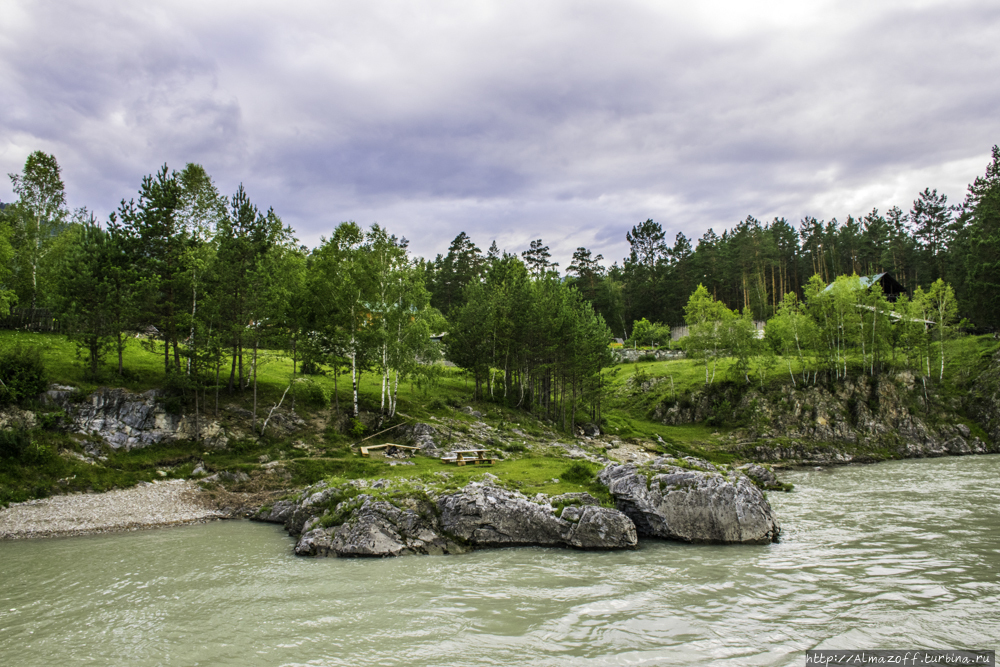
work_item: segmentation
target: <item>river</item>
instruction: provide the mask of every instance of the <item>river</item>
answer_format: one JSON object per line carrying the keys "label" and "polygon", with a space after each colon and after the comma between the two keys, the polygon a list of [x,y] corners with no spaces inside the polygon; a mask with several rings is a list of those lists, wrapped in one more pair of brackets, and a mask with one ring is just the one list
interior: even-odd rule
{"label": "river", "polygon": [[796,491],[769,495],[783,525],[782,542],[767,546],[719,546],[643,541],[635,552],[589,552],[534,548],[487,550],[466,555],[375,560],[295,558],[292,541],[278,526],[235,521],[123,534],[0,543],[0,665],[319,665],[803,665],[806,648],[1000,648],[1000,455],[904,461],[786,473]]}

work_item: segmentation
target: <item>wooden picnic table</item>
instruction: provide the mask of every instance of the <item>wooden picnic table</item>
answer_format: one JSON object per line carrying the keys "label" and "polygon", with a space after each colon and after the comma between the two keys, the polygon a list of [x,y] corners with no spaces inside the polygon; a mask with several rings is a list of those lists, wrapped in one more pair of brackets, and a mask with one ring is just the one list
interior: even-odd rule
{"label": "wooden picnic table", "polygon": [[466,450],[460,450],[452,452],[453,456],[445,456],[440,459],[447,463],[454,463],[459,466],[463,466],[467,464],[480,465],[492,465],[496,463],[496,459],[488,456],[488,450],[484,449],[470,449]]}

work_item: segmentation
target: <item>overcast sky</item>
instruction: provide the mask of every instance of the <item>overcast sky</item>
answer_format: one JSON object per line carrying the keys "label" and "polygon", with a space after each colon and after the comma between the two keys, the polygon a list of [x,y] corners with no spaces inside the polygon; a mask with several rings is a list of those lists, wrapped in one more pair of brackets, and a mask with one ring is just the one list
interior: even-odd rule
{"label": "overcast sky", "polygon": [[[485,250],[493,239],[509,251],[523,251],[532,239],[543,237],[564,269],[577,245],[618,261],[628,253],[625,231],[648,217],[662,224],[671,241],[678,231],[697,239],[710,226],[721,232],[746,217],[828,218],[911,204],[919,189],[937,188],[958,203],[971,179],[984,173],[992,145],[1000,142],[1000,5],[994,1],[643,1],[361,2],[177,2],[3,0],[0,8],[0,169],[18,173],[30,151],[54,153],[62,168],[70,206],[87,206],[103,218],[164,162],[179,170],[188,162],[202,163],[226,195],[243,182],[255,204],[273,208],[311,246],[343,220],[379,224],[408,239],[415,254],[433,258],[463,229]],[[14,199],[8,178],[1,180],[0,201]]]}

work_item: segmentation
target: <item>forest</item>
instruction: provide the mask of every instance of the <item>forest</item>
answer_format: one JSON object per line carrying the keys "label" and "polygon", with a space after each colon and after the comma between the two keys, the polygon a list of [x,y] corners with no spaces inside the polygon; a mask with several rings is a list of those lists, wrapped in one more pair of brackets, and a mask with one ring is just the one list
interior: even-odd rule
{"label": "forest", "polygon": [[[639,344],[669,344],[669,326],[687,324],[686,352],[704,361],[706,383],[713,380],[718,359],[729,356],[746,382],[762,379],[782,363],[792,383],[814,381],[819,367],[836,377],[859,370],[873,375],[900,363],[926,377],[944,374],[945,339],[959,329],[995,331],[1000,320],[1000,152],[994,146],[991,162],[957,206],[930,187],[918,193],[907,213],[897,207],[839,221],[805,218],[796,226],[779,217],[768,223],[749,217],[718,235],[711,228],[694,244],[682,233],[669,246],[662,225],[647,219],[628,231],[629,256],[608,266],[587,248],[578,248],[563,274],[540,238],[519,254],[499,250],[495,242],[484,253],[464,231],[435,259],[412,258],[406,241],[378,225],[339,224],[315,249],[304,247],[275,211],[256,206],[242,185],[230,197],[221,194],[204,168],[193,163],[176,172],[165,166],[142,179],[137,192],[101,222],[84,208],[69,211],[59,165],[53,155],[31,153],[21,173],[9,175],[17,201],[0,205],[0,306],[7,327],[31,325],[68,334],[91,380],[129,375],[122,353],[131,338],[162,355],[169,390],[179,392],[199,410],[218,410],[220,393],[256,392],[260,351],[282,349],[293,359],[292,377],[324,370],[352,385],[352,414],[360,411],[358,386],[361,374],[375,374],[382,386],[376,409],[392,418],[400,381],[433,382],[443,334],[445,356],[470,375],[475,397],[535,411],[565,428],[585,419],[600,422],[603,369],[615,363],[609,344],[615,337]],[[892,301],[878,289],[861,289],[861,277],[890,272],[906,291]],[[764,336],[756,332],[754,320],[767,320]]]}

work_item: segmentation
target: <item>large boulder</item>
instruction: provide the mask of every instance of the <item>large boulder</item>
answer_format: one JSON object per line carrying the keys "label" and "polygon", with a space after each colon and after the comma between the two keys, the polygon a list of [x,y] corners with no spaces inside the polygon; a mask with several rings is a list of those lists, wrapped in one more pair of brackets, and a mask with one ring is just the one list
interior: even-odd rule
{"label": "large boulder", "polygon": [[608,466],[599,474],[598,480],[607,487],[616,501],[617,508],[633,520],[640,535],[692,542],[741,543],[769,543],[778,540],[780,526],[766,498],[750,478],[736,470],[725,475],[713,466],[707,469],[694,469],[677,465],[681,463],[691,467],[690,462],[659,458],[649,465],[641,467],[633,464]]}
{"label": "large boulder", "polygon": [[468,549],[441,534],[432,506],[425,502],[418,502],[410,507],[400,507],[389,502],[364,495],[345,502],[357,505],[347,520],[340,525],[325,528],[321,527],[308,530],[301,536],[295,548],[295,554],[305,556],[373,557],[397,556],[412,554],[429,554],[462,553]]}
{"label": "large boulder", "polygon": [[522,494],[488,484],[472,482],[459,493],[441,497],[438,502],[441,525],[445,532],[478,547],[527,546],[564,546],[589,549],[608,549],[635,548],[638,543],[635,525],[619,511],[588,504],[568,504],[562,507],[558,516],[550,500],[543,496],[536,501],[530,500]]}

